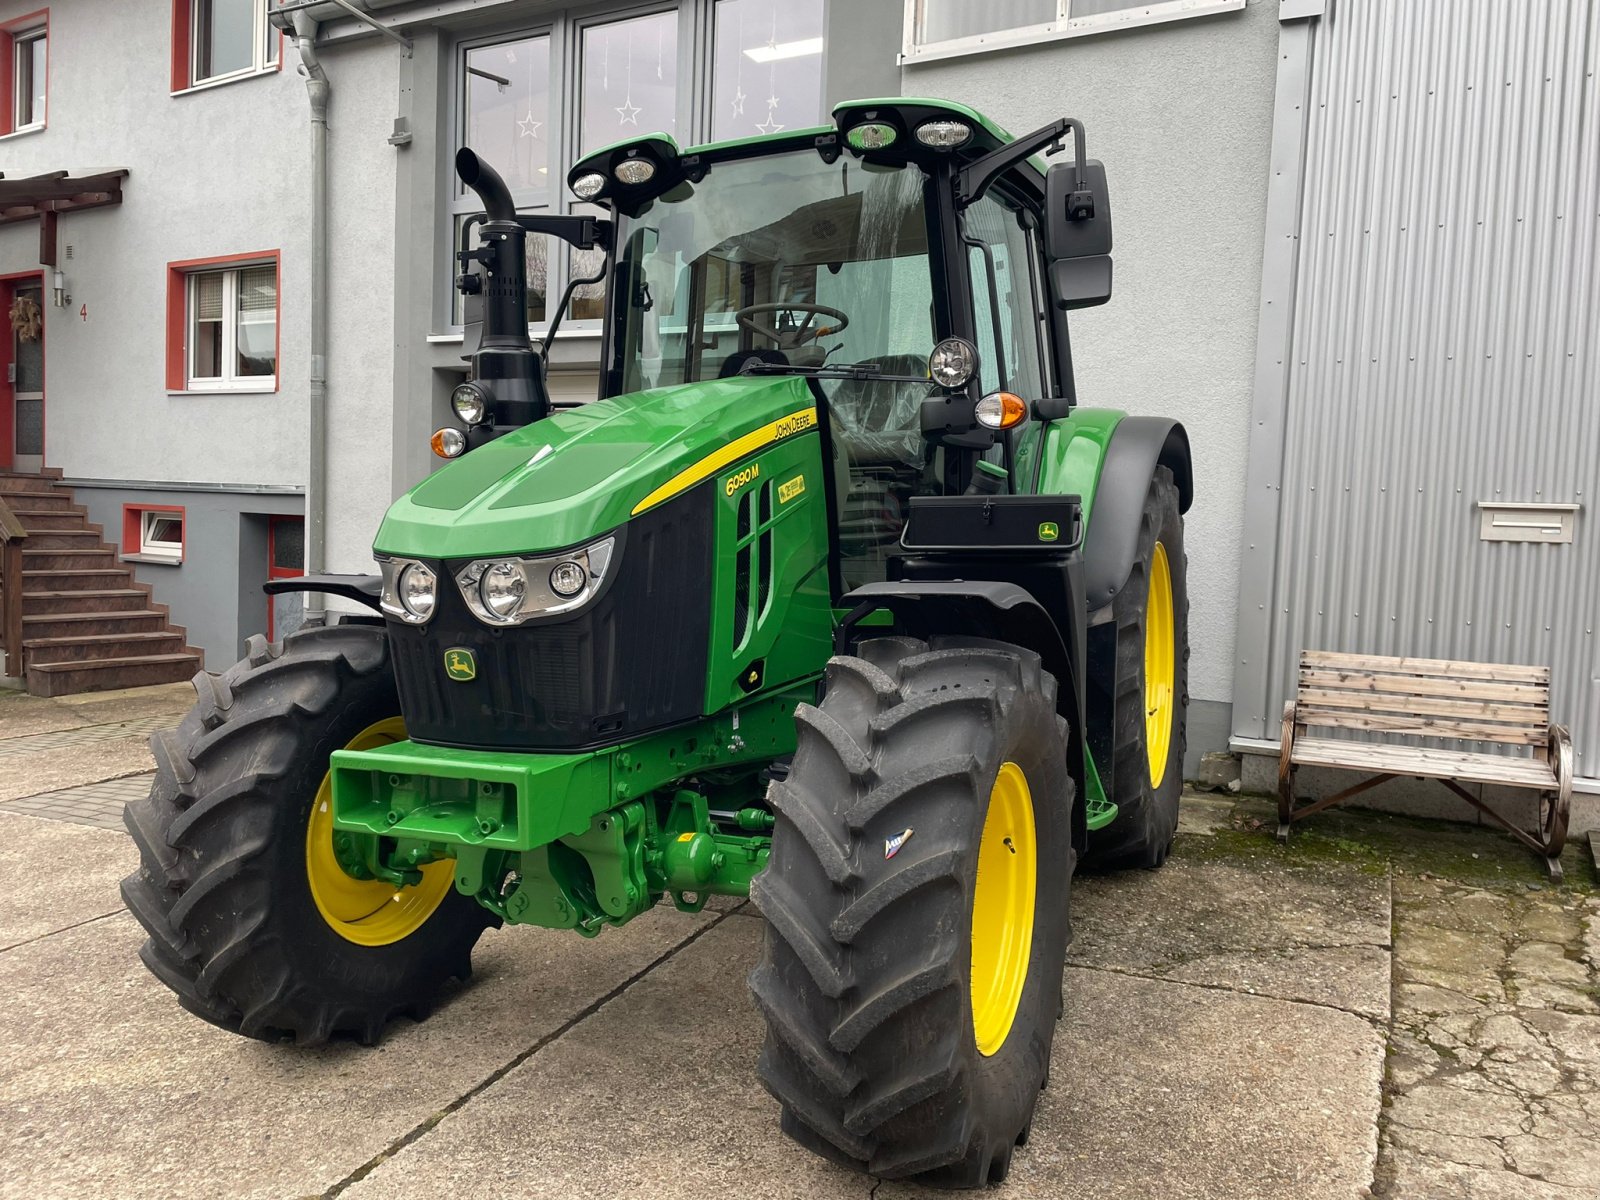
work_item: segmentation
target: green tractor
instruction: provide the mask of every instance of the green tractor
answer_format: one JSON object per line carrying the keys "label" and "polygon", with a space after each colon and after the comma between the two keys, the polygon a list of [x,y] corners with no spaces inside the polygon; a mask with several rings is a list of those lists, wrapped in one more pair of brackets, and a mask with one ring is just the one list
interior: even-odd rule
{"label": "green tractor", "polygon": [[[1082,126],[1064,119],[1016,140],[970,109],[944,100],[878,99],[839,104],[827,126],[687,149],[651,134],[588,154],[567,177],[573,195],[606,215],[519,215],[497,173],[463,149],[456,170],[484,204],[457,258],[482,336],[434,449],[451,460],[393,504],[374,542],[381,576],[311,576],[267,585],[340,596],[372,612],[250,646],[244,662],[195,680],[199,700],[178,729],[152,739],[159,766],[152,792],[125,813],[143,860],[122,894],[149,934],[142,960],[199,1017],[252,1038],[376,1042],[392,1016],[424,1017],[489,925],[528,924],[593,936],[665,901],[693,913],[717,895],[751,897],[767,921],[765,949],[748,982],[768,1030],[758,1069],[790,1136],[823,1156],[878,1175],[973,1187],[1001,1179],[1028,1133],[1062,1007],[1071,879],[1080,862],[1159,867],[1175,836],[1185,734],[1187,614],[1182,516],[1193,495],[1187,436],[1178,422],[1077,406],[1066,314],[1110,298],[1111,217],[1103,167],[1085,156]],[[604,262],[602,399],[552,412],[541,351],[528,340],[525,257],[528,236],[558,238]],[[1042,161],[1071,136],[1072,160]]]}

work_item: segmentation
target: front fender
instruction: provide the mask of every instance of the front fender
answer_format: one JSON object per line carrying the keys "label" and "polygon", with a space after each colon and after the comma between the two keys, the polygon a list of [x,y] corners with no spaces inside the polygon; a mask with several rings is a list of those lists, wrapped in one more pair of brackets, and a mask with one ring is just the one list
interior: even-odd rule
{"label": "front fender", "polygon": [[1086,530],[1084,548],[1086,602],[1091,614],[1109,604],[1128,579],[1137,549],[1139,524],[1151,478],[1159,466],[1171,469],[1179,494],[1180,511],[1188,511],[1194,495],[1189,439],[1182,425],[1171,418],[1129,415],[1107,409],[1080,409],[1047,427],[1040,492],[1082,495]]}

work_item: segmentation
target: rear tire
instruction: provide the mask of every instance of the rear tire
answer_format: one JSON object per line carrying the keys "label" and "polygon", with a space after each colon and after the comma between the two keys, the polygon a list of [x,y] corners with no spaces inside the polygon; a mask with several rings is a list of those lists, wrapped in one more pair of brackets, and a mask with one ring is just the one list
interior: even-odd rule
{"label": "rear tire", "polygon": [[[1186,737],[1188,639],[1186,565],[1178,491],[1170,469],[1159,466],[1150,483],[1141,520],[1137,554],[1128,582],[1112,601],[1117,637],[1113,722],[1113,764],[1110,799],[1118,805],[1117,817],[1105,828],[1090,834],[1086,861],[1097,867],[1159,867],[1167,860],[1177,827]],[[1170,698],[1164,748],[1147,719],[1156,701],[1146,660],[1158,639],[1170,655]],[[1152,595],[1160,606],[1163,574],[1169,583],[1166,596],[1167,621],[1152,620]]]}
{"label": "rear tire", "polygon": [[758,1068],[762,1081],[783,1107],[782,1129],[828,1159],[882,1176],[972,1188],[1004,1179],[1014,1147],[1025,1141],[1048,1065],[1061,999],[1073,851],[1066,724],[1055,711],[1056,682],[1031,651],[995,642],[885,638],[861,643],[858,656],[832,659],[822,703],[798,709],[799,743],[790,772],[770,793],[777,820],[769,863],[750,891],[769,923],[764,955],[749,982],[769,1028]]}
{"label": "rear tire", "polygon": [[344,625],[306,630],[271,645],[254,636],[246,659],[220,675],[202,673],[194,679],[199,701],[177,728],[150,739],[159,766],[149,797],[129,803],[123,818],[141,853],[141,867],[121,883],[125,904],[150,934],[140,957],[189,1009],[217,1026],[255,1038],[317,1044],[341,1033],[375,1044],[391,1015],[424,1018],[448,977],[467,978],[472,947],[494,916],[451,888],[414,931],[384,945],[362,945],[339,933],[318,908],[309,878],[308,825],[333,750],[400,712],[383,629]]}

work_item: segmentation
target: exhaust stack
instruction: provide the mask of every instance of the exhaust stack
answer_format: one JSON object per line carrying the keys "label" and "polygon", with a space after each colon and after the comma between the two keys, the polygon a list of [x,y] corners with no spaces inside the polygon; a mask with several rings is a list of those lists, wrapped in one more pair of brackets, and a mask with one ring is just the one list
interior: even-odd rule
{"label": "exhaust stack", "polygon": [[[526,259],[526,232],[520,223],[511,194],[501,175],[465,146],[455,154],[457,176],[481,199],[487,219],[478,226],[479,248],[464,252],[459,287],[467,294],[481,293],[483,300],[482,338],[471,360],[473,376],[491,393],[491,415],[497,430],[529,424],[548,415],[550,407],[542,356],[534,349],[528,334]],[[481,264],[477,274],[467,270],[469,261]]]}

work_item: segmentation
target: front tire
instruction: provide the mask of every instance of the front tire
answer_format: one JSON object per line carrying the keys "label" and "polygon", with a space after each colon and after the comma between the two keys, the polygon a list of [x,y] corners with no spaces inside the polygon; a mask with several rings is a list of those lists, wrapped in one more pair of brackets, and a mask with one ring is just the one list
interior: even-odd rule
{"label": "front tire", "polygon": [[1118,814],[1106,828],[1090,834],[1088,858],[1096,867],[1160,867],[1168,856],[1177,827],[1186,737],[1188,643],[1186,565],[1178,491],[1169,468],[1158,467],[1150,483],[1141,519],[1137,555],[1128,581],[1112,601],[1117,639],[1113,688],[1113,766],[1110,799],[1118,805]]}
{"label": "front tire", "polygon": [[1031,651],[991,641],[884,638],[861,643],[858,656],[832,659],[821,706],[798,709],[799,743],[788,777],[770,792],[777,819],[769,864],[750,889],[769,925],[764,954],[749,982],[769,1030],[758,1067],[763,1083],[781,1104],[783,1131],[825,1157],[882,1176],[973,1188],[1005,1178],[1014,1146],[1026,1141],[1060,1013],[1073,851],[1066,726],[1055,710],[1056,683]]}
{"label": "front tire", "polygon": [[400,889],[344,875],[333,848],[326,776],[332,750],[381,744],[404,736],[384,630],[368,626],[342,625],[301,631],[276,644],[252,637],[247,658],[223,674],[196,676],[197,703],[176,729],[151,738],[158,769],[149,797],[129,803],[123,818],[141,853],[141,868],[122,882],[123,901],[150,934],[140,957],[190,1011],[225,1029],[261,1039],[319,1043],[338,1033],[374,1044],[392,1015],[425,1016],[448,977],[467,977],[472,946],[494,918],[475,901],[454,891],[448,859],[425,868],[423,883]]}

